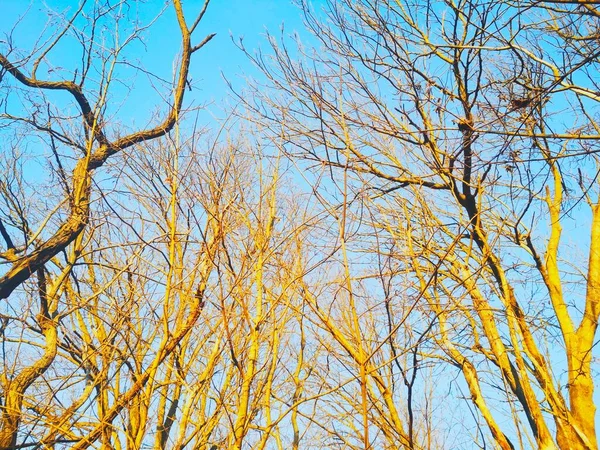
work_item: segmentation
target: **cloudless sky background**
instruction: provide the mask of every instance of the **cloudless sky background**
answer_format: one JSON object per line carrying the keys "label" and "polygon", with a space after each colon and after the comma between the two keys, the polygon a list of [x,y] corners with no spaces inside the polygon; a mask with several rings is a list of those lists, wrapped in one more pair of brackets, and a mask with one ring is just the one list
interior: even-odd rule
{"label": "cloudless sky background", "polygon": [[[223,104],[231,94],[224,77],[240,90],[244,85],[244,75],[260,79],[261,75],[252,65],[250,60],[236,46],[233,41],[243,37],[244,46],[252,53],[262,48],[268,53],[267,30],[276,37],[280,37],[282,25],[286,36],[298,33],[304,43],[316,45],[316,40],[304,29],[302,12],[291,0],[212,0],[205,17],[194,35],[193,44],[197,44],[210,33],[216,33],[216,37],[193,56],[189,79],[193,87],[193,92],[186,92],[185,105],[199,106],[206,103],[205,124],[210,125],[210,115],[223,116]],[[165,80],[171,80],[173,76],[173,62],[180,52],[181,44],[179,28],[171,5],[159,0],[149,0],[144,3],[130,2],[132,10],[140,19],[141,24],[147,24],[165,7],[165,11],[143,36],[144,41],[133,43],[126,55],[133,65],[142,65],[144,69]],[[44,1],[0,0],[0,42],[0,51],[5,51],[7,36],[12,33],[13,45],[22,51],[21,56],[26,55],[41,34],[49,37],[53,27],[62,26],[78,7],[80,2],[76,0],[50,0]],[[110,111],[116,122],[132,129],[154,125],[165,116],[166,106],[161,95],[169,95],[168,86],[158,83],[157,79],[136,70],[121,67],[118,75],[112,88]],[[40,67],[39,78],[51,80],[69,79],[75,69],[81,65],[81,48],[74,40],[66,38],[63,43],[47,56],[50,65]],[[193,21],[205,0],[187,0],[183,5],[189,24]],[[47,96],[54,105],[73,100],[63,93],[51,93]],[[48,19],[47,9],[55,11],[56,17]],[[114,30],[107,29],[104,38],[109,39]],[[321,0],[313,0],[315,9],[320,8]],[[22,69],[28,74],[32,68],[30,63]],[[587,238],[578,235],[576,239],[583,240],[586,249]],[[24,18],[13,31],[13,27],[24,14]],[[88,0],[89,7],[94,4],[94,0]]]}
{"label": "cloudless sky background", "polygon": [[[224,77],[238,87],[243,87],[243,76],[259,76],[249,60],[236,46],[233,41],[242,38],[246,48],[252,52],[268,46],[266,31],[279,37],[283,25],[286,36],[297,32],[304,38],[310,39],[309,33],[303,31],[303,18],[300,9],[290,0],[211,0],[206,15],[194,35],[193,44],[197,44],[210,33],[216,33],[215,38],[193,56],[190,75],[193,92],[186,92],[185,105],[196,105],[207,104],[209,112],[218,114],[221,105],[230,92]],[[150,0],[144,3],[130,2],[130,13],[140,18],[141,24],[148,24],[162,9],[166,9],[148,31],[143,33],[144,42],[134,42],[126,53],[133,64],[141,64],[147,71],[171,81],[173,74],[173,63],[180,50],[181,38],[175,15],[170,2]],[[51,31],[64,24],[78,8],[80,2],[75,0],[52,0],[44,1],[0,0],[0,41],[6,41],[8,34],[12,32],[13,45],[25,53],[31,49],[40,34],[49,36]],[[135,88],[120,92],[118,85],[113,87],[114,106],[118,105],[117,121],[122,120],[132,126],[131,120],[145,125],[158,107],[164,106],[158,93],[165,95],[164,85],[155,90],[147,83],[156,81],[141,73],[131,70],[121,75],[125,84],[133,78]],[[70,73],[80,64],[81,49],[75,41],[67,39],[48,56],[46,60]],[[202,7],[204,0],[183,1],[183,6],[188,22],[192,22]],[[39,78],[53,80],[62,79],[58,70],[45,74],[43,64],[38,73]],[[55,11],[56,17],[48,19],[48,10]],[[23,69],[27,74],[31,68],[31,64]],[[0,43],[0,49],[5,51],[5,42]],[[115,30],[106,29],[106,37]],[[121,35],[123,39],[128,31],[123,29]],[[13,30],[14,26],[23,15],[23,19]],[[87,8],[93,4],[93,0],[88,0]]]}

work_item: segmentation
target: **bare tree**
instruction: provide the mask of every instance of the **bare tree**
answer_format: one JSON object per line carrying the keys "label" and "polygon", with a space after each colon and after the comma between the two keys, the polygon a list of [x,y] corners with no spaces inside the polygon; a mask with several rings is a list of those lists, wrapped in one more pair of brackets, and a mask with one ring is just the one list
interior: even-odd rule
{"label": "bare tree", "polygon": [[[61,324],[71,313],[81,314],[76,286],[72,285],[76,266],[90,257],[85,248],[93,241],[94,227],[90,228],[92,205],[98,201],[94,193],[95,172],[103,166],[111,156],[139,144],[169,134],[183,112],[183,101],[192,55],[211,39],[211,34],[195,45],[192,37],[207,9],[208,0],[190,25],[187,21],[180,1],[174,1],[173,6],[181,36],[182,45],[166,114],[156,124],[148,128],[122,133],[109,105],[116,84],[119,80],[119,66],[125,63],[128,47],[139,38],[147,27],[136,22],[128,2],[112,2],[90,5],[84,2],[68,17],[53,15],[60,25],[49,35],[42,35],[29,52],[16,46],[11,35],[7,36],[0,54],[0,77],[5,98],[5,110],[0,117],[3,124],[14,130],[13,153],[5,155],[3,167],[1,233],[6,246],[1,257],[6,267],[0,279],[0,298],[10,300],[7,309],[12,313],[3,315],[5,335],[17,345],[11,357],[22,361],[8,364],[5,354],[5,369],[2,381],[2,414],[0,430],[0,448],[15,448],[25,414],[23,408],[26,393],[49,368],[63,350],[59,337]],[[134,380],[131,389],[102,414],[106,422],[92,430],[75,448],[88,445],[107,433],[107,427],[123,406],[132,399],[153,374],[146,371]],[[30,144],[35,135],[47,147],[47,153],[41,155],[53,169],[36,176],[26,175],[39,170],[16,149]],[[189,318],[159,349],[155,361],[162,361],[179,343],[188,332],[200,310],[197,303],[191,310]],[[75,68],[59,68],[50,62],[54,54],[67,48],[78,48],[82,56]],[[105,360],[116,357],[115,351],[104,346],[118,337],[108,332],[100,338],[102,356]],[[97,289],[89,299],[89,305],[95,305],[101,292],[113,284],[114,279],[105,286],[92,280],[92,288]],[[31,343],[38,351],[27,353],[21,351],[28,333],[40,336]],[[95,378],[95,371],[111,377],[108,366],[90,364],[88,376]],[[52,418],[60,427],[50,433],[63,435],[67,415]],[[54,92],[62,92],[70,96],[70,102],[53,103]],[[84,348],[78,356],[82,365],[88,364]],[[87,327],[95,321],[87,322],[84,314],[82,319]],[[83,335],[86,346],[94,345]],[[26,283],[35,273],[35,283]],[[92,313],[96,318],[101,308]],[[86,393],[80,401],[86,403]],[[133,27],[126,25],[131,19]]]}
{"label": "bare tree", "polygon": [[[319,46],[315,49],[272,38],[272,54],[248,54],[269,80],[245,97],[247,106],[261,123],[286,139],[288,152],[302,167],[318,174],[329,171],[330,183],[321,183],[327,193],[343,182],[352,187],[356,217],[365,206],[371,213],[372,238],[380,252],[394,248],[388,255],[408,278],[399,287],[418,299],[418,312],[397,327],[420,327],[439,348],[417,358],[452,366],[463,376],[456,385],[477,411],[471,445],[485,446],[490,437],[498,448],[597,448],[594,393],[596,378],[592,365],[598,323],[599,231],[597,142],[599,138],[598,111],[598,7],[592,2],[521,2],[340,0],[328,2],[325,11],[313,11],[308,3],[300,3]],[[421,448],[407,438],[406,426],[395,426],[404,448]],[[364,338],[350,346],[369,355]],[[487,432],[476,428],[481,418],[487,426]]]}
{"label": "bare tree", "polygon": [[[271,39],[271,53],[248,54],[266,76],[264,85],[250,86],[241,120],[230,118],[218,133],[206,133],[183,105],[192,56],[214,36],[193,39],[208,7],[207,0],[190,23],[179,0],[171,3],[183,42],[171,81],[135,62],[141,41],[154,22],[137,23],[134,5],[125,1],[82,4],[70,15],[51,13],[53,24],[29,50],[17,47],[11,33],[3,40],[0,56],[0,133],[6,149],[0,157],[1,308],[0,448],[251,448],[430,449],[468,447],[596,449],[594,345],[597,338],[600,216],[598,205],[598,71],[600,15],[593,2],[331,0],[323,12],[299,2],[319,48]],[[141,129],[125,124],[126,106],[117,106],[142,75],[167,98]],[[51,62],[75,47],[83,56],[67,69]]]}

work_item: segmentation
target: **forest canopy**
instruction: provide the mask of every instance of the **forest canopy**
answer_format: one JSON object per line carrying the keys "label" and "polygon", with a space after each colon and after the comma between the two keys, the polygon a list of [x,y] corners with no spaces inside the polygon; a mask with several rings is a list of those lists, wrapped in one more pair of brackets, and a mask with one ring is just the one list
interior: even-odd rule
{"label": "forest canopy", "polygon": [[[215,37],[213,10],[219,2],[107,1],[51,2],[0,27],[0,449],[407,449],[598,449],[596,410],[598,371],[597,330],[600,313],[600,78],[600,8],[596,1],[361,0],[295,1],[294,14],[303,16],[305,30],[267,33],[256,47],[232,31],[235,53],[250,74],[241,85],[235,73],[223,73],[231,90],[216,106],[195,101],[203,76],[220,70],[199,57],[226,36]],[[46,27],[37,28],[40,15],[47,18]]]}

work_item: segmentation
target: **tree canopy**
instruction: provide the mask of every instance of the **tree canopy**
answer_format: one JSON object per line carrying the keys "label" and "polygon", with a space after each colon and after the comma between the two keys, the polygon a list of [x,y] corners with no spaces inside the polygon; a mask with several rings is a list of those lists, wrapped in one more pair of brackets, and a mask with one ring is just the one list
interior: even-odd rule
{"label": "tree canopy", "polygon": [[[257,50],[232,34],[241,55],[253,66],[254,78],[232,88],[224,119],[202,119],[205,108],[185,99],[195,77],[191,62],[215,41],[206,15],[215,2],[189,3],[173,0],[157,16],[169,15],[180,43],[160,70],[143,56],[145,39],[156,30],[156,19],[139,14],[147,4],[125,0],[75,4],[32,44],[22,45],[8,29],[0,45],[0,326],[2,341],[0,388],[0,448],[229,449],[596,449],[597,322],[600,315],[600,108],[600,8],[592,1],[364,0],[297,1],[310,37],[269,34]],[[142,75],[158,104],[147,118],[133,120],[123,105]]]}

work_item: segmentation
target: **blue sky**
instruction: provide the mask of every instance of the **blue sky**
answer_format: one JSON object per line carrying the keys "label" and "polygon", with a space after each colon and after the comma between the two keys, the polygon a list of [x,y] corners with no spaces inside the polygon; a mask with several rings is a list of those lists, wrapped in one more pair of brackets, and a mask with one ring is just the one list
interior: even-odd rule
{"label": "blue sky", "polygon": [[[301,11],[291,0],[212,0],[205,17],[195,33],[195,44],[211,33],[218,34],[211,42],[195,55],[191,67],[190,78],[194,88],[193,92],[186,93],[186,105],[210,104],[208,110],[217,113],[229,92],[224,76],[238,86],[243,86],[243,75],[257,75],[249,60],[235,45],[232,40],[243,37],[246,48],[253,51],[261,47],[267,49],[266,32],[278,35],[283,25],[287,35],[298,31],[305,36]],[[4,41],[20,16],[27,14],[13,32],[13,44],[25,52],[33,46],[40,33],[47,35],[56,27],[47,14],[48,9],[56,12],[55,22],[63,21],[72,15],[81,2],[74,0],[23,1],[19,0],[0,0],[3,18],[0,24],[0,40]],[[173,62],[180,48],[180,35],[172,8],[169,4],[165,11],[144,36],[144,45],[133,43],[128,54],[139,60],[146,69],[166,79],[171,79]],[[143,122],[149,118],[144,112],[152,113],[161,104],[160,97],[151,93],[148,77],[139,73],[132,78],[132,72],[123,76],[126,83],[133,84],[134,88],[126,92],[127,101],[123,103],[121,92],[117,86],[113,87],[114,100],[119,106],[118,119],[130,124],[139,120]],[[48,54],[48,61],[71,72],[80,65],[80,46],[72,41],[65,40],[63,46]],[[168,3],[157,0],[151,0],[141,4],[130,2],[132,10],[139,15],[142,23],[149,23]],[[190,23],[203,5],[203,0],[184,1],[184,10]],[[39,78],[60,79],[56,71],[51,74],[44,74],[40,69]],[[5,44],[0,42],[0,50],[5,51]],[[87,9],[94,2],[88,1]],[[47,31],[42,33],[46,25]]]}
{"label": "blue sky", "polygon": [[[218,116],[222,104],[228,96],[228,89],[223,76],[234,82],[236,86],[243,86],[243,75],[260,76],[243,53],[233,44],[232,39],[243,37],[245,46],[251,51],[269,47],[265,37],[266,30],[277,36],[284,24],[287,35],[298,31],[306,42],[311,39],[303,29],[301,12],[290,0],[212,0],[205,18],[195,35],[195,43],[200,42],[207,34],[218,33],[208,45],[195,55],[191,69],[190,78],[195,90],[186,93],[186,104],[198,105],[204,103],[210,103],[207,109]],[[48,21],[45,4],[60,15],[55,20],[67,17],[78,7],[80,1],[54,0],[29,2],[21,0],[0,0],[1,19],[0,24],[0,40],[4,40],[19,16],[28,11],[27,15],[14,34],[14,45],[26,52],[34,43]],[[180,49],[179,31],[173,12],[169,7],[144,37],[144,41],[133,45],[128,56],[139,60],[146,69],[165,79],[171,79],[173,61]],[[165,112],[165,105],[160,96],[169,91],[149,89],[149,78],[143,74],[124,71],[121,78],[125,84],[114,84],[111,112],[117,113],[116,121],[132,127],[139,123],[146,123],[160,105]],[[66,40],[64,46],[49,55],[48,60],[55,66],[64,67],[66,73],[71,72],[80,64],[79,48]],[[150,0],[137,7],[142,22],[149,22],[166,4],[160,0]],[[201,8],[204,0],[184,0],[184,8],[190,22]],[[565,233],[565,240],[583,241],[582,247],[587,248],[587,233],[576,234],[574,238]],[[60,71],[47,72],[49,67],[45,67],[45,75],[41,69],[40,78],[61,79]],[[52,100],[59,104],[65,98],[64,94],[52,93]],[[0,43],[0,51],[4,51],[4,44]],[[587,217],[580,222],[590,223]]]}

